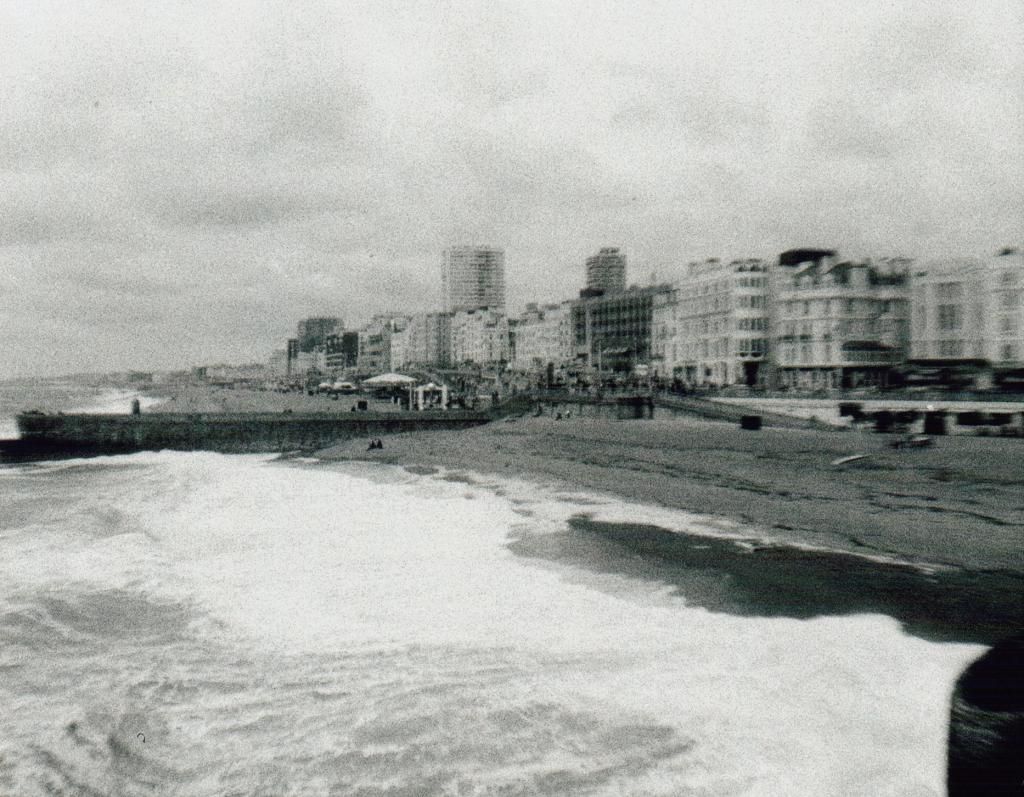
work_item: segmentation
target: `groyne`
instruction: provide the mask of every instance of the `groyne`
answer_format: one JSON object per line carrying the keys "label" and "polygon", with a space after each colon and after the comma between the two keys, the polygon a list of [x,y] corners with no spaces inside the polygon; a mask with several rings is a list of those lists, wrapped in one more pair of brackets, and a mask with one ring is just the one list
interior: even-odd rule
{"label": "groyne", "polygon": [[21,440],[7,442],[0,453],[7,458],[72,454],[122,453],[143,450],[207,450],[228,453],[267,453],[319,449],[345,439],[377,436],[409,431],[461,429],[486,423],[494,416],[486,413],[449,411],[429,412],[269,413],[65,414],[24,413],[16,417]]}

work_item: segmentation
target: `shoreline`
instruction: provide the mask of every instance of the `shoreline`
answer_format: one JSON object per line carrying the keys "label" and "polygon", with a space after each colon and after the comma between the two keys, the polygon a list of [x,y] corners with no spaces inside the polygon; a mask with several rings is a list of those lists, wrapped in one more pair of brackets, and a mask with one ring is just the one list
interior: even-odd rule
{"label": "shoreline", "polygon": [[[576,418],[562,421],[533,417],[454,432],[413,432],[386,436],[382,450],[366,451],[366,440],[348,440],[315,453],[322,461],[363,461],[399,465],[419,474],[439,469],[505,476],[735,521],[766,537],[785,543],[975,570],[995,570],[1024,575],[1024,555],[1019,539],[1024,529],[1022,444],[1014,439],[943,437],[931,449],[891,449],[889,434],[765,428],[757,432],[742,431],[731,424],[687,418],[627,421]],[[866,458],[840,466],[830,464],[838,458],[866,453]]]}
{"label": "shoreline", "polygon": [[[765,427],[753,433],[730,423],[681,415],[643,420],[621,420],[576,416],[558,421],[550,417],[526,417],[455,431],[422,431],[384,434],[384,449],[369,451],[362,436],[317,450],[314,456],[325,461],[365,461],[398,465],[424,473],[436,468],[508,476],[734,521],[751,528],[756,535],[786,543],[979,570],[996,570],[1024,574],[1024,491],[1024,440],[956,435],[936,438],[930,449],[890,449],[891,436],[867,431]],[[175,390],[144,410],[145,415],[175,412],[348,412],[357,399],[194,387]],[[834,460],[865,454],[863,459],[836,466]]]}
{"label": "shoreline", "polygon": [[[932,449],[890,449],[890,434],[767,428],[751,433],[729,423],[691,419],[652,420],[554,419],[532,417],[455,432],[418,432],[385,436],[382,449],[366,450],[366,441],[347,441],[314,454],[321,461],[389,464],[413,473],[474,482],[473,475],[502,478],[697,515],[696,527],[628,516],[610,519],[582,508],[559,529],[541,534],[524,533],[511,540],[508,548],[518,555],[594,573],[611,573],[668,587],[692,605],[725,614],[809,620],[827,615],[880,614],[896,619],[905,633],[930,641],[990,645],[1024,631],[1024,560],[1019,539],[1024,528],[1020,482],[1020,439],[939,438]],[[867,458],[838,467],[830,462],[859,452]]]}

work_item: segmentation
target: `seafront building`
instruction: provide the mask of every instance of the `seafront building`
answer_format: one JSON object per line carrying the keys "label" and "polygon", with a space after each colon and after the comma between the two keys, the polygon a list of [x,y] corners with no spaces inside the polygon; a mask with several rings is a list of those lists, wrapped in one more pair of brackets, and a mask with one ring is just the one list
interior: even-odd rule
{"label": "seafront building", "polygon": [[483,246],[460,246],[444,250],[441,277],[444,312],[450,313],[481,308],[488,308],[502,312],[505,308],[504,250]]}
{"label": "seafront building", "polygon": [[374,316],[369,323],[359,330],[358,339],[357,370],[362,374],[380,374],[391,370],[391,338],[394,333],[404,329],[408,321],[408,317],[401,314],[382,314]]}
{"label": "seafront building", "polygon": [[908,259],[841,260],[832,249],[794,249],[782,253],[776,262],[712,259],[688,264],[675,283],[625,289],[625,253],[609,246],[587,259],[586,283],[577,300],[529,305],[519,317],[509,320],[504,309],[504,254],[488,247],[457,247],[445,250],[442,276],[444,303],[454,311],[379,315],[357,331],[344,332],[340,317],[305,318],[286,348],[272,355],[271,371],[291,378],[313,369],[335,372],[354,367],[367,376],[399,368],[426,370],[486,366],[535,373],[544,370],[649,375],[694,386],[822,390],[926,384],[972,387],[1024,385],[1024,254],[1009,248],[994,257],[935,260],[914,264]]}
{"label": "seafront building", "polygon": [[800,249],[783,252],[770,274],[772,360],[776,387],[816,390],[888,385],[895,369],[908,355],[910,340],[909,278],[911,261],[900,258],[871,262],[839,261],[834,250]]}
{"label": "seafront building", "polygon": [[572,303],[566,301],[561,303],[544,305],[528,304],[526,310],[516,321],[513,367],[522,372],[538,371],[551,365],[554,369],[561,369],[572,364],[575,358],[574,345]]}
{"label": "seafront building", "polygon": [[626,255],[615,247],[606,247],[600,249],[598,253],[586,259],[586,286],[585,291],[590,295],[595,295],[623,292],[626,288]]}
{"label": "seafront building", "polygon": [[993,333],[989,339],[988,357],[998,368],[1017,369],[1024,367],[1024,253],[1015,249],[1005,249],[990,260],[990,270],[992,291]]}
{"label": "seafront building", "polygon": [[336,317],[314,317],[298,321],[296,338],[300,352],[311,352],[318,347],[324,347],[328,336],[332,334],[340,333],[345,329],[341,319]]}
{"label": "seafront building", "polygon": [[329,372],[336,372],[355,367],[358,361],[359,341],[359,334],[357,330],[331,334],[327,336],[324,347],[326,367]]}
{"label": "seafront building", "polygon": [[423,313],[412,316],[403,330],[393,333],[391,338],[392,368],[397,369],[409,367],[430,368],[447,368],[451,361],[451,315],[446,313]]}
{"label": "seafront building", "polygon": [[283,374],[280,369],[280,363],[275,354],[270,367],[272,372],[279,376],[292,377],[302,377],[311,372],[322,371],[326,370],[326,359],[322,349],[318,349],[308,352],[296,351],[293,357],[285,356]]}
{"label": "seafront building", "polygon": [[408,326],[401,330],[392,332],[390,336],[389,347],[389,354],[388,371],[397,370],[409,364],[408,351]]}
{"label": "seafront building", "polygon": [[288,376],[288,359],[286,347],[281,347],[273,350],[268,361],[268,369],[271,374],[276,377],[282,378]]}
{"label": "seafront building", "polygon": [[701,385],[722,386],[734,385],[763,386],[767,378],[766,360],[768,351],[769,329],[767,264],[757,259],[735,260],[727,263],[717,259],[688,263],[681,278],[666,291],[656,294],[654,298],[652,356],[657,374],[693,386]]}
{"label": "seafront building", "polygon": [[1024,369],[1024,258],[1018,250],[1007,249],[996,256],[988,258],[949,258],[921,263],[913,270],[910,362],[918,375],[964,386],[986,387],[1002,379],[1006,372]]}
{"label": "seafront building", "polygon": [[491,308],[475,308],[454,313],[451,318],[451,361],[454,366],[472,365],[497,366],[507,364],[510,359],[510,337],[508,320],[500,310]]}
{"label": "seafront building", "polygon": [[653,316],[654,298],[671,290],[671,286],[665,284],[647,287],[631,287],[626,291],[598,296],[586,296],[572,303],[572,318],[575,360],[583,366],[598,372],[637,373],[651,367]]}
{"label": "seafront building", "polygon": [[949,258],[924,263],[915,268],[913,275],[912,332],[911,360],[925,362],[980,361],[985,358],[991,286],[986,261],[980,258]]}

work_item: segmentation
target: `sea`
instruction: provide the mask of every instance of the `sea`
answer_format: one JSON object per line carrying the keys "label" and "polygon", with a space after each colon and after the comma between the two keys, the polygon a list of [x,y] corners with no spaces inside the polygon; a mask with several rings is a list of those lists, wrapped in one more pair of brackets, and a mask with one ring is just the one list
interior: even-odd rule
{"label": "sea", "polygon": [[[927,592],[943,579],[942,569],[784,546],[739,523],[511,478],[453,471],[198,452],[149,452],[0,466],[0,795],[355,795],[359,797],[434,795],[942,796],[950,691],[959,672],[985,649],[982,640],[922,622],[920,611],[856,600],[861,590],[830,590],[844,567]],[[13,413],[26,409],[128,412],[132,390],[53,380],[0,384],[0,436],[14,434]]]}

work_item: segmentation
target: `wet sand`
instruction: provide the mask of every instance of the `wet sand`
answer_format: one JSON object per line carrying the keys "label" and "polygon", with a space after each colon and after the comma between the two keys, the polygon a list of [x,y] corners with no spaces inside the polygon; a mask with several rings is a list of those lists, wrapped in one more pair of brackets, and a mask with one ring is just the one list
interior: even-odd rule
{"label": "wet sand", "polygon": [[564,530],[555,533],[523,534],[508,547],[523,556],[582,567],[596,574],[613,573],[669,586],[690,605],[744,617],[786,617],[800,619],[858,614],[884,614],[897,619],[908,633],[930,640],[991,644],[1007,636],[1008,629],[1024,628],[1024,604],[1020,599],[1024,583],[1021,574],[953,568],[927,569],[845,553],[773,544],[738,544],[733,540],[671,531],[654,525],[599,521],[581,514],[570,519]]}

